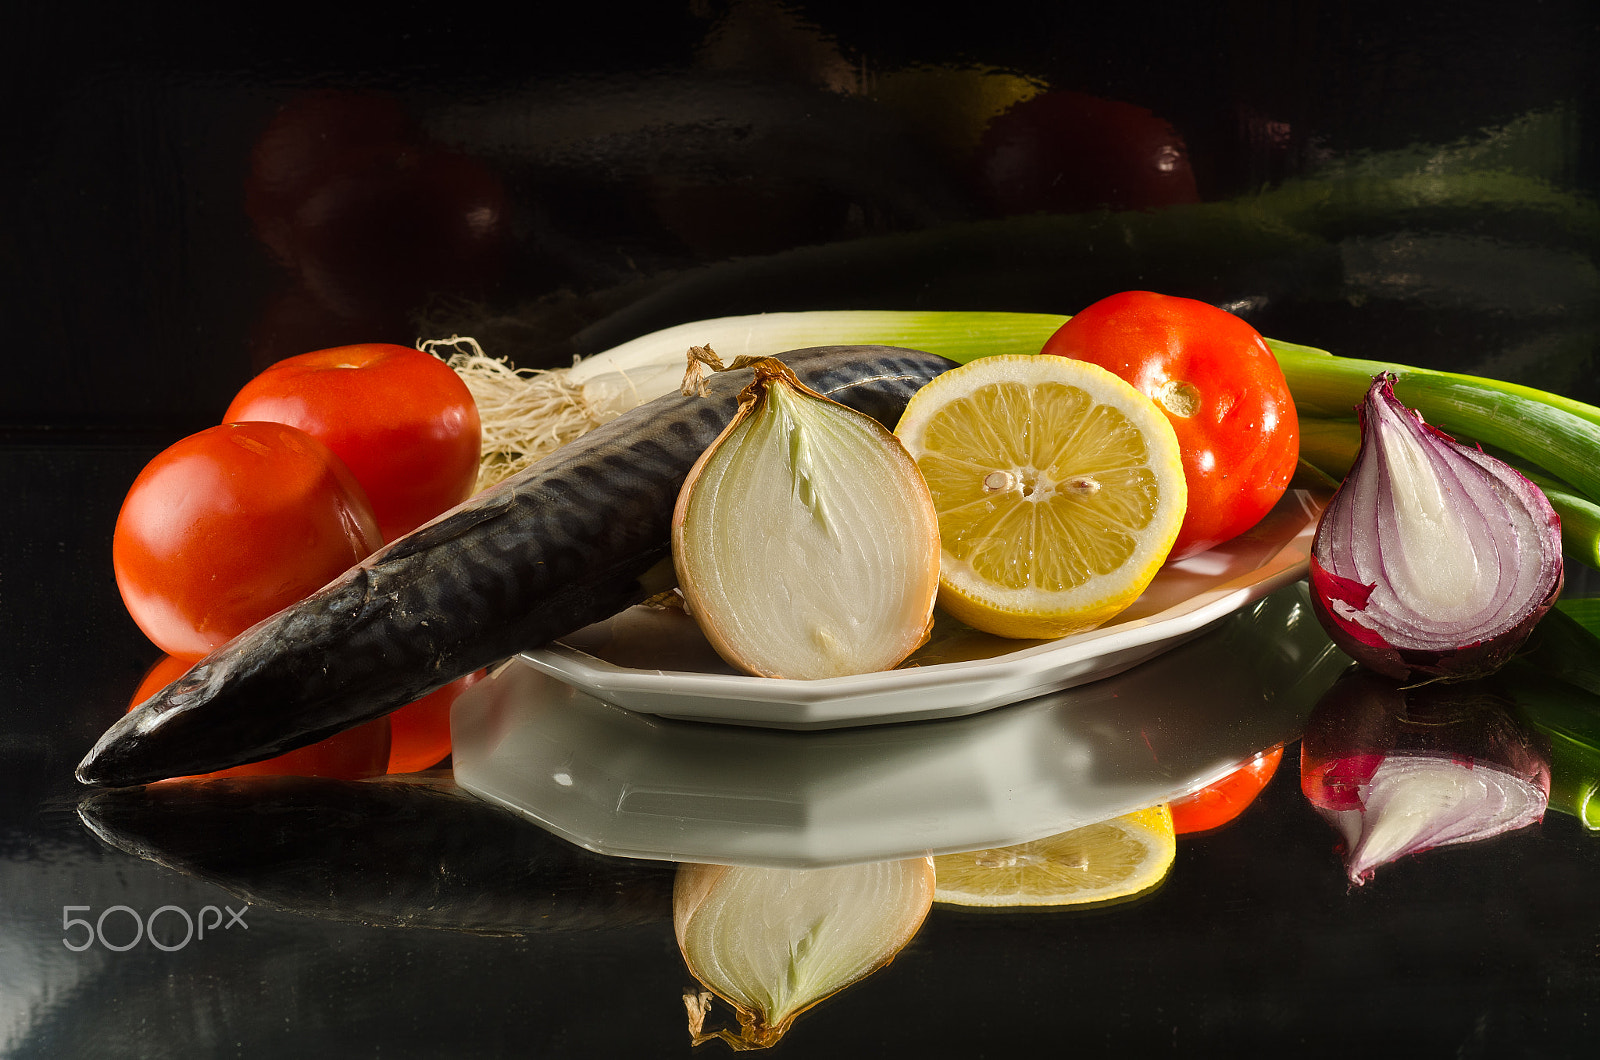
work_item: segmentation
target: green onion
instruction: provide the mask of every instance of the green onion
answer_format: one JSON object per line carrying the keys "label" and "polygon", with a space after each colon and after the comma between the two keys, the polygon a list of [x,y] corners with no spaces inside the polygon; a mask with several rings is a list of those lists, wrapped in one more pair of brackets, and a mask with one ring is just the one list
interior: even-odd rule
{"label": "green onion", "polygon": [[1593,616],[1600,603],[1593,599],[1562,600],[1540,621],[1523,654],[1490,680],[1500,693],[1515,702],[1525,718],[1546,735],[1551,747],[1551,807],[1577,817],[1590,831],[1600,831],[1600,740],[1600,640],[1577,614]]}
{"label": "green onion", "polygon": [[1278,358],[1301,418],[1343,418],[1363,401],[1375,374],[1392,371],[1397,377],[1396,394],[1439,429],[1504,451],[1571,484],[1582,497],[1600,503],[1600,409],[1555,394],[1492,379],[1328,355],[1322,351],[1268,339]]}
{"label": "green onion", "polygon": [[1589,597],[1587,598],[1565,598],[1557,601],[1555,608],[1594,636],[1600,637],[1600,598]]}
{"label": "green onion", "polygon": [[1057,314],[979,311],[819,310],[755,314],[702,320],[656,331],[580,361],[574,371],[575,381],[583,382],[609,371],[623,371],[660,361],[662,354],[681,372],[689,346],[710,346],[727,362],[741,356],[771,356],[807,346],[873,344],[904,346],[963,362],[991,354],[1036,353],[1067,318]]}
{"label": "green onion", "polygon": [[519,369],[481,349],[475,339],[457,336],[424,341],[421,347],[446,358],[467,385],[478,405],[484,438],[477,489],[484,489],[522,470],[560,446],[636,406],[679,389],[685,373],[687,351],[694,346],[709,346],[728,363],[739,357],[771,356],[809,346],[878,344],[909,347],[963,362],[991,354],[1036,353],[1066,319],[1065,315],[1003,312],[821,310],[743,315],[695,321],[655,331],[577,361],[570,367],[545,370]]}
{"label": "green onion", "polygon": [[[495,475],[506,475],[596,424],[678,387],[690,345],[710,345],[723,357],[770,355],[805,346],[845,344],[901,345],[939,354],[962,363],[993,354],[1036,353],[1067,317],[1059,314],[997,312],[822,310],[745,315],[692,322],[657,331],[577,362],[573,367],[544,372],[518,372],[482,356],[459,355],[450,359],[483,404],[490,404],[494,385],[517,392],[493,397],[495,412],[484,416],[486,438],[503,420],[510,437],[502,454],[484,456],[501,460]],[[1376,373],[1393,372],[1405,403],[1446,432],[1506,452],[1520,464],[1565,484],[1551,489],[1568,494],[1570,517],[1600,539],[1600,409],[1557,394],[1493,379],[1338,356],[1307,346],[1268,338],[1303,419],[1344,419],[1363,401]],[[449,346],[471,341],[452,339],[423,344]]]}

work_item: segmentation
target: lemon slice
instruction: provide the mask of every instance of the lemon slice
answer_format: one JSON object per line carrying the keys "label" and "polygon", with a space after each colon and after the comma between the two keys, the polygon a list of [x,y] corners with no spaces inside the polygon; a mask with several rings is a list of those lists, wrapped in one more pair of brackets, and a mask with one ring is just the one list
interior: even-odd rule
{"label": "lemon slice", "polygon": [[1109,371],[1089,363],[1045,354],[983,357],[936,377],[911,399],[895,431],[920,467],[934,497],[942,545],[939,605],[952,616],[982,631],[1013,638],[1054,638],[1098,627],[1136,600],[1166,560],[1183,519],[1187,494],[1178,441],[1169,421],[1150,399]]}
{"label": "lemon slice", "polygon": [[935,857],[935,902],[971,906],[1059,906],[1098,903],[1139,895],[1156,887],[1167,875],[1176,857],[1175,833],[1169,808],[1163,804],[1042,839],[1012,846]]}

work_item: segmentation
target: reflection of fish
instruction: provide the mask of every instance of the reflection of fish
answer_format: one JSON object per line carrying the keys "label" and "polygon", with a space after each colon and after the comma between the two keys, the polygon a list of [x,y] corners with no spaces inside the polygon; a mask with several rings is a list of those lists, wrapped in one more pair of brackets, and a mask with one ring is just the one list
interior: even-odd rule
{"label": "reflection of fish", "polygon": [[508,935],[665,921],[671,914],[672,867],[594,856],[532,825],[460,793],[453,784],[400,781],[359,782],[297,777],[258,777],[227,780],[193,781],[92,793],[79,802],[79,816],[90,830],[113,847],[220,887],[252,904],[320,918],[390,927],[421,927],[482,934]]}
{"label": "reflection of fish", "polygon": [[[693,463],[731,418],[748,370],[708,379],[709,397],[663,396],[589,433],[532,467],[381,550],[322,590],[246,631],[108,729],[77,769],[84,783],[126,785],[211,771],[275,755],[393,710],[465,674],[613,614],[663,586],[653,583],[652,570],[669,557],[670,520],[678,491]],[[817,347],[781,356],[808,386],[892,426],[911,393],[953,363],[927,353],[886,347]]]}

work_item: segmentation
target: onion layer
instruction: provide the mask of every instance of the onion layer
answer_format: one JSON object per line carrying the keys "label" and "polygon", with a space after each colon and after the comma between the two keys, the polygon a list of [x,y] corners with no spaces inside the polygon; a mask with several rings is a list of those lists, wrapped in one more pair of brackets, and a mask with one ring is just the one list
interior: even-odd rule
{"label": "onion layer", "polygon": [[1360,412],[1362,444],[1354,465],[1324,512],[1315,537],[1310,565],[1314,608],[1332,639],[1354,658],[1377,671],[1398,678],[1459,679],[1487,675],[1509,659],[1559,593],[1563,576],[1559,518],[1538,488],[1510,466],[1433,428],[1395,397],[1393,374],[1376,375]]}

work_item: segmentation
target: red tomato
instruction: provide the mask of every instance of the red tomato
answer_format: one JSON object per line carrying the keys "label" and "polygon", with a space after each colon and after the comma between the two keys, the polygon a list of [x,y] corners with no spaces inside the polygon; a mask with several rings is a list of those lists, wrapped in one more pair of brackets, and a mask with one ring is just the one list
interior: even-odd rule
{"label": "red tomato", "polygon": [[[391,741],[389,718],[381,717],[317,742],[268,759],[202,775],[207,778],[217,778],[262,775],[288,775],[326,777],[341,779],[361,779],[384,774],[389,757]],[[168,655],[161,658],[147,671],[130,702],[130,710],[185,673],[193,663]]]}
{"label": "red tomato", "polygon": [[1296,469],[1299,449],[1298,418],[1289,389],[1276,359],[1255,329],[1238,317],[1201,301],[1133,290],[1102,299],[1068,320],[1044,345],[1042,352],[1093,362],[1117,374],[1154,400],[1172,423],[1180,444],[1188,489],[1188,509],[1170,558],[1177,559],[1201,552],[1249,530],[1279,501]]}
{"label": "red tomato", "polygon": [[155,457],[136,478],[118,516],[113,536],[113,562],[117,584],[133,620],[158,647],[179,658],[198,659],[260,620],[314,592],[373,551],[382,541],[365,493],[350,472],[325,445],[296,428],[278,423],[235,423],[213,427],[179,441]]}
{"label": "red tomato", "polygon": [[1175,832],[1181,834],[1203,831],[1216,828],[1236,818],[1257,796],[1272,778],[1282,757],[1282,745],[1257,754],[1250,762],[1221,780],[1199,791],[1170,803]]}
{"label": "red tomato", "polygon": [[391,541],[468,498],[474,490],[481,448],[481,423],[472,395],[458,375],[439,358],[410,347],[386,344],[365,344],[331,348],[290,357],[267,368],[243,387],[225,412],[225,422],[268,421],[293,425],[321,440],[350,468],[368,496],[384,539]]}
{"label": "red tomato", "polygon": [[481,670],[457,680],[391,713],[391,741],[387,772],[392,774],[409,773],[432,768],[451,753],[450,710],[457,697],[486,674]]}

